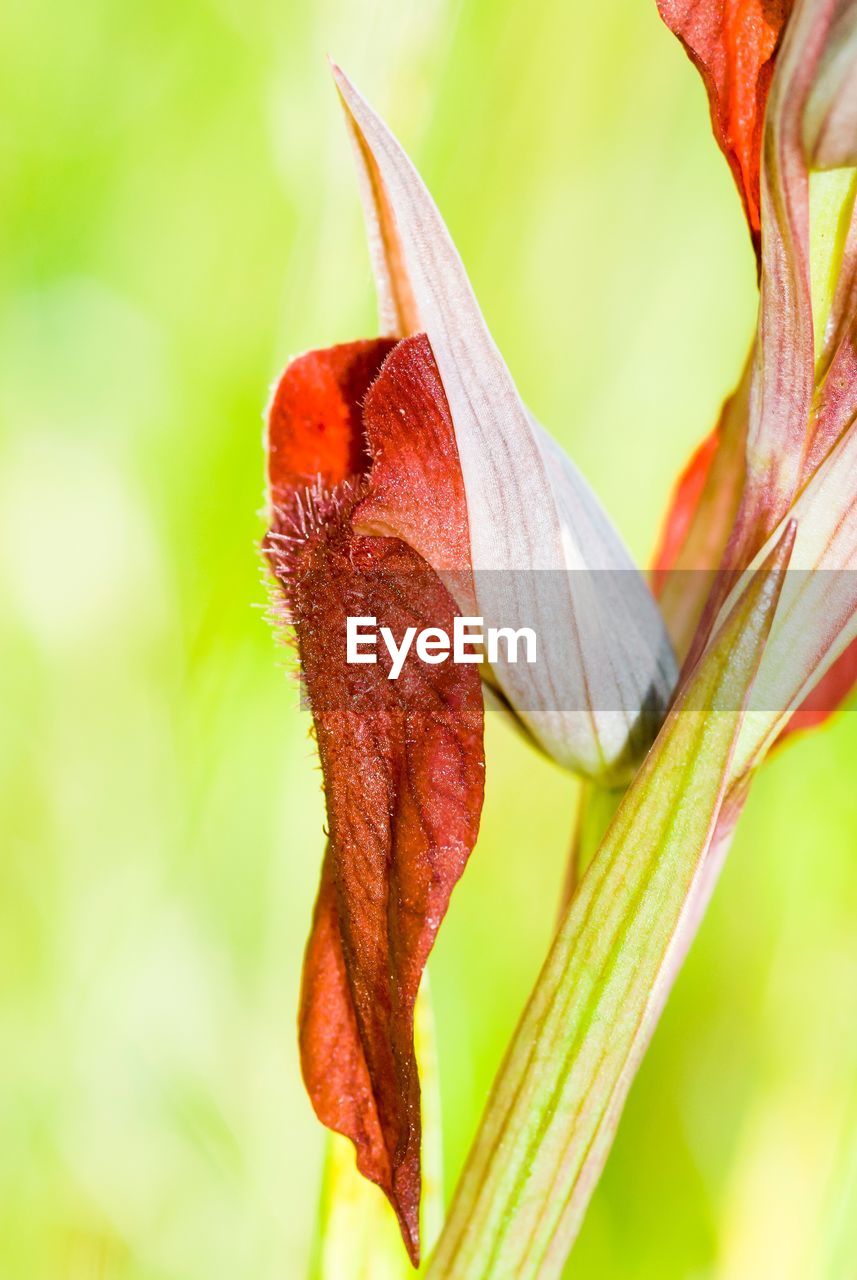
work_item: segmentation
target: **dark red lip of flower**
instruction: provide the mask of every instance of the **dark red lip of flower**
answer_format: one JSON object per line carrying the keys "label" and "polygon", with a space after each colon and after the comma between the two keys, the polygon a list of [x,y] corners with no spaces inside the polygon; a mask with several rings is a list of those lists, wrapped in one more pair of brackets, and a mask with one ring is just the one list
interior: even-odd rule
{"label": "dark red lip of flower", "polygon": [[423,969],[451,895],[476,840],[484,787],[483,708],[478,668],[448,663],[430,668],[409,656],[397,681],[389,681],[383,664],[352,666],[345,664],[345,617],[374,616],[400,639],[407,625],[451,627],[456,607],[432,566],[468,570],[467,508],[451,419],[428,341],[421,335],[396,344],[383,338],[310,353],[291,363],[277,386],[269,412],[268,458],[272,519],[264,547],[295,633],[324,776],[329,839],[303,973],[299,1026],[302,1069],[308,1093],[321,1122],[353,1140],[360,1171],[383,1189],[395,1209],[412,1262],[419,1260],[420,1095],[413,1041],[414,1005]]}

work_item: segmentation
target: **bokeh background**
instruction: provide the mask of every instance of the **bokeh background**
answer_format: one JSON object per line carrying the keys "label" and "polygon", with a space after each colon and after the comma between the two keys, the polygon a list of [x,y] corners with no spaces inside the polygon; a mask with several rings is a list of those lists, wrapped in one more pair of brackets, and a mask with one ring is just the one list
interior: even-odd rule
{"label": "bokeh background", "polygon": [[[8,0],[0,15],[0,291],[0,1275],[11,1280],[285,1280],[304,1275],[312,1244],[323,1140],[299,1082],[294,1026],[299,970],[322,848],[323,802],[306,720],[260,607],[261,412],[270,382],[291,353],[375,332],[374,302],[347,139],[323,57],[331,51],[388,118],[427,177],[461,249],[490,324],[528,401],[576,458],[642,563],[649,558],[672,479],[738,374],[754,322],[754,268],[737,196],[711,140],[701,85],[649,0],[319,0],[311,5],[265,0],[90,0],[86,7]],[[715,900],[638,1079],[569,1272],[582,1279],[854,1277],[857,1273],[857,947],[857,716],[850,714],[777,756],[759,780]],[[576,799],[575,784],[491,718],[484,830],[431,962],[451,1190],[501,1054],[551,936]]]}

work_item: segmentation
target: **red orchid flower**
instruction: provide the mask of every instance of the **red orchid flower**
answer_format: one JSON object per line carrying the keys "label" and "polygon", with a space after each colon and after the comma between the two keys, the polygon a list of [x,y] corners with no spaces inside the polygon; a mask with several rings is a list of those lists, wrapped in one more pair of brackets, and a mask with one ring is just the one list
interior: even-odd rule
{"label": "red orchid flower", "polygon": [[[688,669],[703,648],[735,575],[748,567],[834,452],[857,415],[857,217],[852,180],[847,175],[836,211],[845,231],[832,246],[826,274],[837,285],[815,310],[810,269],[810,172],[852,167],[857,159],[857,96],[854,71],[857,6],[850,0],[821,0],[795,4],[790,0],[713,0],[658,0],[659,11],[698,66],[709,95],[714,133],[735,174],[760,262],[759,328],[738,388],[725,404],[713,433],[700,445],[676,485],[655,561],[655,587],[677,651]],[[857,677],[857,642],[833,644],[824,673],[796,706],[781,735],[820,723],[849,695]],[[814,568],[799,536],[792,568]],[[835,568],[829,552],[823,561],[827,569]]]}
{"label": "red orchid flower", "polygon": [[[398,1216],[411,1259],[418,1259],[420,1098],[413,1044],[414,1005],[423,969],[454,886],[476,841],[483,792],[482,701],[484,689],[544,751],[569,768],[609,782],[629,778],[663,719],[677,674],[672,651],[654,600],[606,516],[573,465],[525,408],[485,325],[460,260],[429,194],[391,134],[337,70],[359,159],[384,327],[392,336],[311,352],[290,363],[275,389],[268,417],[269,530],[264,543],[284,618],[293,628],[323,771],[330,837],[304,970],[300,1020],[301,1061],[308,1091],[321,1121],[354,1140],[359,1169],[386,1192]],[[429,661],[410,649],[399,673],[387,663],[348,665],[347,619],[370,619],[399,645],[416,629],[449,633],[457,616],[477,616],[511,629],[533,628],[546,650],[541,661],[522,667],[498,650],[478,666]]]}
{"label": "red orchid flower", "polygon": [[[385,1191],[397,1214],[412,1261],[419,1259],[420,1095],[413,1045],[414,1004],[426,958],[478,833],[483,781],[482,696],[500,704],[538,746],[564,765],[606,787],[630,786],[629,805],[654,794],[660,753],[670,761],[670,787],[681,783],[685,748],[677,724],[700,670],[719,688],[723,637],[742,645],[748,598],[767,602],[743,665],[736,730],[720,733],[717,779],[705,779],[712,821],[698,824],[701,852],[669,951],[664,995],[704,908],[754,771],[795,712],[817,718],[826,681],[840,694],[855,668],[857,529],[845,518],[857,472],[857,293],[857,217],[844,194],[848,233],[835,240],[827,276],[840,283],[818,300],[810,276],[810,168],[856,161],[853,71],[855,0],[705,0],[692,4],[661,0],[662,11],[704,73],[717,137],[735,173],[759,255],[759,327],[739,386],[678,484],[657,560],[656,587],[683,673],[663,743],[637,772],[676,692],[677,672],[661,614],[606,516],[571,463],[527,410],[491,337],[438,210],[398,143],[341,72],[334,72],[354,139],[385,337],[309,353],[290,364],[273,394],[267,435],[271,525],[264,545],[296,643],[324,775],[330,837],[305,965],[300,1020],[302,1067],[319,1119],[354,1141],[359,1169]],[[465,616],[562,641],[531,669],[494,653],[477,665],[435,661],[404,644],[418,630],[448,632]],[[387,633],[402,663],[348,664],[348,619],[371,619]],[[668,804],[664,831],[678,840]],[[777,591],[763,587],[773,564]]]}

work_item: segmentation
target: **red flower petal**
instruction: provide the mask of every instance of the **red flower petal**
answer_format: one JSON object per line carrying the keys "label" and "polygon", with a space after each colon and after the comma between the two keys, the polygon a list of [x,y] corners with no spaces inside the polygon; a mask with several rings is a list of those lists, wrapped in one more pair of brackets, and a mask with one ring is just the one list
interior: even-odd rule
{"label": "red flower petal", "polygon": [[445,662],[428,666],[411,650],[396,681],[388,679],[389,661],[380,642],[375,665],[346,663],[346,618],[371,616],[400,642],[407,628],[438,627],[451,634],[456,607],[438,576],[416,550],[398,537],[367,535],[354,530],[358,513],[405,535],[425,552],[469,573],[467,513],[452,423],[429,344],[421,335],[396,346],[370,392],[368,388],[391,343],[354,344],[302,357],[287,369],[274,397],[269,435],[273,526],[265,547],[286,597],[322,763],[330,839],[304,969],[300,1019],[301,1061],[309,1096],[321,1122],[353,1139],[361,1172],[384,1189],[396,1212],[413,1263],[419,1258],[420,1092],[413,1043],[414,1006],[423,968],[478,831],[484,779],[482,694],[478,666]]}
{"label": "red flower petal", "polygon": [[760,155],[764,114],[778,42],[792,7],[792,0],[657,0],[661,17],[680,40],[702,76],[709,98],[713,130],[718,143],[731,168],[743,202],[753,240],[758,252],[760,229]]}
{"label": "red flower petal", "polygon": [[303,1073],[307,1089],[318,1115],[329,1128],[352,1137],[357,1147],[358,1168],[385,1187],[391,1185],[390,1163],[384,1143],[349,986],[342,948],[333,864],[329,847],[325,854],[312,927],[305,952],[300,1001],[299,1028]]}
{"label": "red flower petal", "polygon": [[[354,536],[344,519],[304,551],[294,595],[301,663],[313,713],[324,777],[330,835],[329,872],[335,891],[336,926],[323,899],[316,927],[341,947],[341,959],[323,940],[312,942],[303,1010],[302,1058],[306,1082],[321,1121],[349,1135],[357,1146],[359,1168],[386,1191],[397,1213],[414,1263],[418,1258],[419,1156],[420,1132],[419,1085],[413,1047],[413,1011],[421,974],[454,886],[475,843],[483,791],[482,698],[478,668],[445,662],[428,668],[411,653],[397,681],[388,680],[385,665],[345,666],[345,615],[374,617],[400,640],[407,626],[436,626],[451,632],[455,608],[440,582],[413,551],[397,539]],[[336,1045],[331,1044],[329,1013],[334,1010]]]}
{"label": "red flower petal", "polygon": [[466,500],[453,423],[440,377],[427,336],[421,334],[398,343],[364,401],[364,424],[373,461],[369,492],[355,510],[355,527],[365,533],[393,534],[402,538],[436,569],[470,570],[470,547]]}
{"label": "red flower petal", "polygon": [[269,485],[275,502],[320,479],[327,485],[335,485],[350,476],[362,474],[368,469],[369,459],[361,421],[362,399],[396,341],[376,338],[309,352],[291,362],[278,382],[269,407],[267,444]]}

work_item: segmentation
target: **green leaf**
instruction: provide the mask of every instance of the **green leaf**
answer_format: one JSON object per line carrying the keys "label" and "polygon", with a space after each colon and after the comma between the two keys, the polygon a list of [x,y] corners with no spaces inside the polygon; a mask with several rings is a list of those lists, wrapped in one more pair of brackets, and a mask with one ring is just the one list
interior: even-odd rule
{"label": "green leaf", "polygon": [[569,908],[500,1071],[429,1272],[429,1277],[547,1279],[560,1273],[608,1153],[621,1110],[686,947],[686,916],[722,802],[736,737],[777,604],[794,537],[791,525],[763,567],[756,573],[683,691],[617,813]]}

